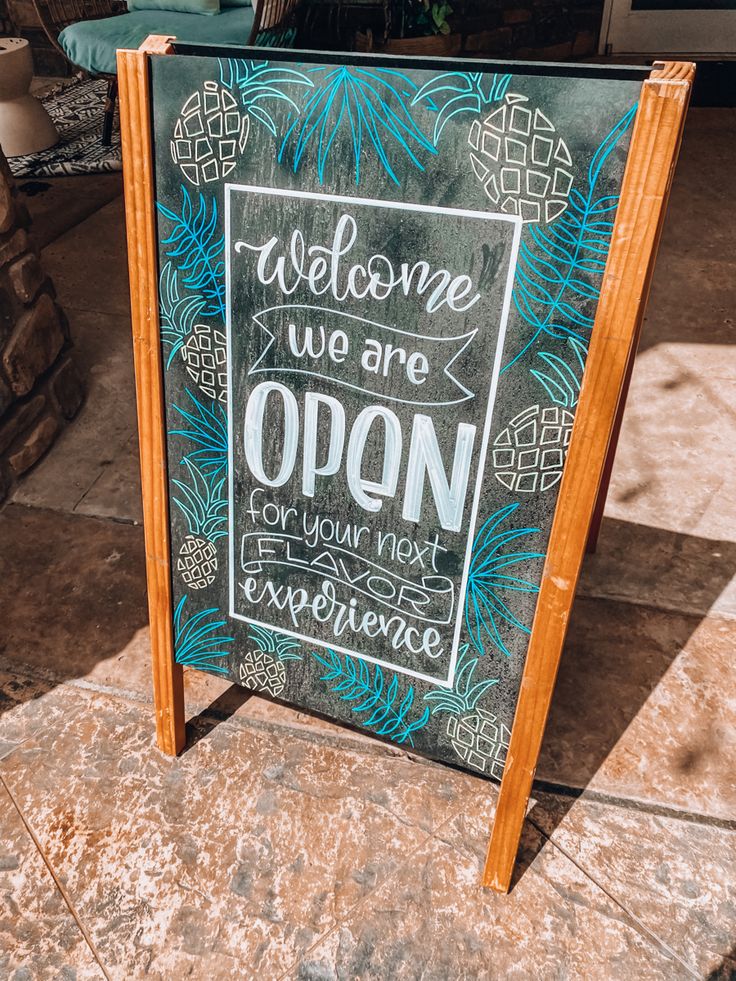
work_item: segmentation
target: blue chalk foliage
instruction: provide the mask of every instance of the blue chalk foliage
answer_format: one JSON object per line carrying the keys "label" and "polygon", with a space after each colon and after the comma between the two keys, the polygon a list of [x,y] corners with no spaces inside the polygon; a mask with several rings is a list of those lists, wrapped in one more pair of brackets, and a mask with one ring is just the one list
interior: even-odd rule
{"label": "blue chalk foliage", "polygon": [[159,280],[160,331],[162,343],[170,348],[166,362],[167,370],[184,344],[192,329],[196,320],[206,305],[204,298],[197,294],[181,296],[176,268],[170,260],[162,268]]}
{"label": "blue chalk foliage", "polygon": [[420,716],[412,720],[410,716],[414,703],[415,695],[413,685],[402,693],[396,673],[388,683],[379,664],[372,665],[346,654],[342,656],[329,648],[325,657],[313,650],[312,655],[326,670],[320,679],[329,683],[331,692],[339,694],[341,700],[352,703],[350,707],[353,713],[364,716],[360,721],[360,725],[373,729],[378,735],[387,736],[396,743],[414,745],[413,734],[426,725],[430,717],[430,709],[425,707]]}
{"label": "blue chalk foliage", "polygon": [[162,203],[157,201],[157,209],[172,225],[171,232],[160,241],[168,258],[174,259],[184,287],[205,300],[200,312],[203,317],[216,316],[225,319],[225,265],[223,257],[225,239],[219,228],[217,199],[213,196],[208,200],[200,192],[196,207],[186,187],[181,185],[182,198],[181,207],[178,213]]}
{"label": "blue chalk foliage", "polygon": [[436,147],[444,129],[451,119],[468,112],[477,115],[490,105],[504,98],[512,78],[511,74],[495,73],[491,75],[479,72],[467,73],[453,71],[434,76],[421,87],[412,100],[412,106],[427,102],[430,108],[440,105],[435,120],[432,139]]}
{"label": "blue chalk foliage", "polygon": [[395,171],[391,157],[396,154],[406,157],[420,170],[424,170],[420,157],[421,152],[436,154],[436,149],[414,119],[411,112],[412,101],[419,87],[401,72],[391,69],[354,66],[327,66],[310,69],[313,91],[298,115],[290,122],[279,153],[280,162],[290,150],[294,172],[298,171],[309,150],[314,150],[319,181],[324,184],[327,162],[340,134],[347,131],[353,157],[355,183],[360,184],[362,160],[370,153],[377,158],[391,179],[398,185],[400,181]]}
{"label": "blue chalk foliage", "polygon": [[225,619],[209,619],[220,615],[217,608],[210,608],[200,611],[186,620],[184,608],[188,597],[184,595],[178,603],[174,613],[174,643],[175,661],[180,664],[221,674],[227,673],[220,660],[230,654],[226,646],[233,641],[233,637],[224,635],[218,632],[227,625]]}
{"label": "blue chalk foliage", "polygon": [[544,557],[543,553],[526,548],[516,549],[518,544],[538,532],[539,528],[523,527],[510,527],[506,524],[521,505],[514,503],[501,508],[485,521],[477,533],[473,542],[465,603],[465,621],[471,642],[481,655],[494,648],[507,656],[511,654],[499,629],[502,623],[529,634],[531,629],[518,619],[509,604],[514,593],[537,593],[539,589],[537,584],[516,574],[519,568]]}
{"label": "blue chalk foliage", "polygon": [[590,160],[584,192],[572,188],[567,210],[548,226],[526,224],[521,242],[512,301],[519,315],[533,330],[529,343],[501,370],[506,372],[544,334],[563,340],[571,336],[587,347],[612,235],[614,218],[619,199],[618,195],[598,194],[599,182],[611,155],[632,124],[637,109],[634,105],[607,134]]}
{"label": "blue chalk foliage", "polygon": [[206,477],[196,465],[187,457],[181,461],[187,471],[189,483],[174,477],[170,482],[177,488],[180,496],[172,496],[173,503],[183,512],[191,535],[201,535],[212,543],[227,534],[227,500],[225,496],[225,476],[218,478]]}
{"label": "blue chalk foliage", "polygon": [[475,709],[482,695],[491,687],[498,683],[498,679],[485,679],[474,682],[474,675],[480,659],[469,655],[469,644],[460,647],[452,689],[436,688],[425,694],[424,700],[431,703],[431,714],[444,713],[460,715],[468,714]]}
{"label": "blue chalk foliage", "polygon": [[212,479],[227,469],[228,448],[227,414],[224,407],[218,402],[211,401],[208,405],[197,398],[189,389],[184,389],[192,405],[191,409],[185,409],[173,403],[173,409],[182,419],[181,428],[171,430],[169,434],[181,436],[193,443],[196,447],[186,453],[186,458],[193,462],[207,478]]}
{"label": "blue chalk foliage", "polygon": [[240,96],[240,102],[252,118],[262,125],[274,136],[278,136],[276,121],[269,110],[269,103],[287,103],[295,112],[300,110],[290,93],[289,88],[312,87],[312,82],[303,72],[280,65],[272,67],[269,61],[252,61],[241,59],[221,59],[219,63],[221,84]]}
{"label": "blue chalk foliage", "polygon": [[573,409],[578,403],[588,346],[574,337],[567,337],[567,346],[570,352],[570,362],[552,352],[537,352],[537,359],[543,362],[544,368],[533,368],[529,371],[543,387],[552,402],[567,409]]}
{"label": "blue chalk foliage", "polygon": [[249,633],[249,639],[262,651],[276,656],[279,660],[284,661],[294,660],[301,661],[303,657],[297,652],[301,649],[299,642],[293,638],[257,624],[250,624]]}

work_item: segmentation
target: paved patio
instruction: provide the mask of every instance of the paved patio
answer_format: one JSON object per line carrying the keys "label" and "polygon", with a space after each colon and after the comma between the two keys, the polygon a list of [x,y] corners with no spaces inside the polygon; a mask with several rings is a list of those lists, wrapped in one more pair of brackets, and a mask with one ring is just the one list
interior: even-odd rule
{"label": "paved patio", "polygon": [[496,796],[494,786],[194,673],[186,673],[189,746],[176,761],[159,754],[154,739],[122,204],[119,177],[76,178],[28,187],[44,258],[70,319],[89,388],[86,407],[0,515],[0,978],[31,979],[365,979],[724,979],[736,977],[736,699],[733,668],[736,631],[736,332],[734,318],[736,196],[724,177],[734,166],[736,112],[700,109],[690,115],[598,553],[588,559],[568,639],[513,892],[506,898],[479,889],[479,877]]}

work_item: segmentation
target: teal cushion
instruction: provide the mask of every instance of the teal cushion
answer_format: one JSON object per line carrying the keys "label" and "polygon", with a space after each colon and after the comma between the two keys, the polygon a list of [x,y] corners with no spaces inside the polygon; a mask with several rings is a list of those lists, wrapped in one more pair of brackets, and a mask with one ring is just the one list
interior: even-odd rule
{"label": "teal cushion", "polygon": [[60,44],[72,63],[94,74],[116,74],[116,52],[117,48],[136,49],[149,34],[173,36],[184,42],[199,42],[209,44],[247,44],[253,23],[253,10],[250,6],[224,10],[218,16],[204,17],[197,15],[155,10],[138,11],[104,19],[83,21],[66,27],[59,36]]}
{"label": "teal cushion", "polygon": [[128,11],[147,10],[165,10],[204,15],[217,15],[220,10],[219,0],[127,0]]}
{"label": "teal cushion", "polygon": [[233,7],[248,6],[253,6],[251,0],[220,0],[220,7],[223,8]]}

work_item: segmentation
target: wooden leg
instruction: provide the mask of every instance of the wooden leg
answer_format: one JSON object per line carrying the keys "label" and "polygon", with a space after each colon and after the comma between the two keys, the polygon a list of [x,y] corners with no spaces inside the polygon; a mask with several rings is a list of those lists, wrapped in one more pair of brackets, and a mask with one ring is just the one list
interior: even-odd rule
{"label": "wooden leg", "polygon": [[182,667],[175,662],[170,557],[165,411],[158,306],[157,244],[154,207],[151,121],[148,86],[148,55],[139,52],[118,51],[118,64],[121,99],[120,111],[132,326],[137,399],[148,596],[157,738],[160,750],[175,756],[185,745],[185,723]]}
{"label": "wooden leg", "polygon": [[654,73],[643,85],[613,235],[614,246],[609,255],[591,343],[589,366],[593,369],[584,382],[551,534],[510,740],[483,877],[483,885],[505,894],[509,889],[577,581],[596,502],[605,499],[604,469],[615,453],[615,444],[640,326],[683,125],[693,71],[691,64],[681,79],[668,77],[669,65]]}
{"label": "wooden leg", "polygon": [[117,99],[118,85],[117,76],[108,80],[108,84],[104,107],[104,111],[102,131],[102,146],[111,146],[115,111]]}
{"label": "wooden leg", "polygon": [[[637,321],[634,340],[627,366],[614,424],[612,429],[593,514],[586,544],[586,552],[595,554],[618,445],[623,418],[633,373],[635,359],[641,336],[645,306],[648,299],[654,268],[654,255],[648,267],[640,314]],[[660,241],[664,219],[664,213],[662,213],[656,235],[657,244]]]}
{"label": "wooden leg", "polygon": [[[623,386],[599,487],[586,545],[586,552],[595,554],[607,497],[627,399],[633,372],[635,358],[640,341],[645,309],[652,281],[655,254],[651,258],[647,272],[641,304],[636,326],[635,338],[626,370]],[[656,243],[658,244],[662,233],[665,214],[663,209],[659,219],[656,235]],[[673,160],[672,171],[680,149],[684,119],[684,114]],[[661,63],[655,63],[655,68]]]}
{"label": "wooden leg", "polygon": [[186,741],[185,726],[185,713],[182,666],[174,662],[172,652],[162,652],[156,650],[154,637],[155,625],[151,616],[152,652],[152,660],[156,722],[157,743],[161,751],[169,755],[175,756],[183,749]]}

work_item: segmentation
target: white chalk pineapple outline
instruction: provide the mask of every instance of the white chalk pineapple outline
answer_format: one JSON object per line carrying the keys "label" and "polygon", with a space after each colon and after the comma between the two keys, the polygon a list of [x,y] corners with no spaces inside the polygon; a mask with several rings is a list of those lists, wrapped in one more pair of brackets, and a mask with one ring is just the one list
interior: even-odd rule
{"label": "white chalk pineapple outline", "polygon": [[300,645],[295,639],[255,624],[250,624],[249,639],[256,647],[245,653],[238,665],[238,678],[241,684],[252,689],[263,690],[276,697],[282,693],[286,682],[286,661],[298,661],[302,659],[299,653]]}
{"label": "white chalk pineapple outline", "polygon": [[218,559],[216,541],[227,534],[227,502],[224,492],[226,476],[207,476],[188,458],[183,458],[182,465],[186,468],[189,482],[172,477],[172,484],[180,491],[180,496],[174,496],[173,501],[185,517],[189,531],[179,550],[176,568],[186,585],[193,589],[201,589],[211,584],[215,579],[218,567]]}

